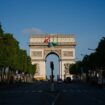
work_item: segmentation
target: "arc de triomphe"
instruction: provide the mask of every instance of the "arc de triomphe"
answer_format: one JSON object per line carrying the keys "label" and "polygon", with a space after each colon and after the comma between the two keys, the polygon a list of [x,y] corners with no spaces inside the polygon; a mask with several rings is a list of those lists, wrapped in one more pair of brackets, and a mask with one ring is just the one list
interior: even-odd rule
{"label": "arc de triomphe", "polygon": [[75,36],[73,35],[63,35],[59,34],[61,35],[55,34],[50,34],[48,35],[34,35],[30,36],[29,44],[30,50],[30,55],[32,63],[32,64],[36,64],[36,72],[34,78],[39,79],[46,79],[46,57],[50,54],[54,53],[55,54],[59,57],[60,61],[59,60],[60,66],[60,74],[59,74],[61,79],[65,79],[63,78],[69,74],[69,70],[68,69],[70,64],[76,63],[75,62],[75,45],[76,47]]}

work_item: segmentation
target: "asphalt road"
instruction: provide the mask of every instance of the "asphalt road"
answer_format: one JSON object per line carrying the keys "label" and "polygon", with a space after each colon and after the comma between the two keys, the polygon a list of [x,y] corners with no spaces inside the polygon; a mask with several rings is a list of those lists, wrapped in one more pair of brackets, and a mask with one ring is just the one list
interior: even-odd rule
{"label": "asphalt road", "polygon": [[59,87],[61,91],[57,100],[56,101],[55,105],[105,105],[105,91],[104,87],[103,90],[101,87],[101,89],[95,86],[94,86],[87,84],[81,83],[75,82],[77,83],[66,84],[66,86],[64,85],[63,87]]}
{"label": "asphalt road", "polygon": [[75,82],[68,84],[63,83],[59,84],[55,83],[54,90],[56,91],[52,92],[51,91],[51,84],[47,82],[35,82],[37,83],[29,84],[24,84],[6,85],[1,85],[0,88],[0,105],[105,105],[105,89],[101,89],[94,86],[93,86],[79,82]]}

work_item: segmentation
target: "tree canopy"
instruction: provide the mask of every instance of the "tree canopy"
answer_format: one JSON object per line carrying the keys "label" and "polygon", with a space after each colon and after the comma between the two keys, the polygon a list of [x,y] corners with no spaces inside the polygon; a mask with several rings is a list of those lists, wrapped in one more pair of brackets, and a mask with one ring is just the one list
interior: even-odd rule
{"label": "tree canopy", "polygon": [[2,28],[1,23],[0,26],[0,66],[1,70],[3,68],[9,67],[10,68],[15,72],[17,70],[22,71],[20,72],[25,72],[33,74],[35,73],[35,69],[31,63],[31,60],[29,56],[27,55],[26,50],[21,49],[19,45],[19,43],[13,36],[13,34],[8,33],[4,33],[3,29]]}
{"label": "tree canopy", "polygon": [[70,72],[74,72],[75,73],[76,72],[77,73],[81,72],[80,67],[82,69],[83,67],[84,71],[85,72],[86,72],[90,69],[91,70],[99,69],[99,70],[103,69],[105,72],[105,37],[102,37],[98,44],[97,48],[93,50],[95,51],[93,52],[89,55],[86,55],[84,56],[82,61],[80,62],[76,62],[76,64],[73,64],[71,68],[70,67]]}

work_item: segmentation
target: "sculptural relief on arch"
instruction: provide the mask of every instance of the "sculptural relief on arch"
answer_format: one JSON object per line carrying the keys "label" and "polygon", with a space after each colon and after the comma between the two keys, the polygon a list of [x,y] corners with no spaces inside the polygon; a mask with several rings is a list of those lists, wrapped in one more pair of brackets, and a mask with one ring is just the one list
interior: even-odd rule
{"label": "sculptural relief on arch", "polygon": [[60,74],[59,74],[61,79],[63,79],[69,75],[69,66],[70,64],[74,64],[75,62],[75,47],[76,45],[75,36],[70,34],[70,35],[54,34],[49,34],[45,35],[34,35],[30,36],[29,43],[30,51],[30,55],[32,63],[32,64],[36,64],[36,72],[34,78],[39,79],[39,80],[42,79],[46,79],[46,58],[49,54],[53,53],[57,55],[59,57],[60,61],[59,60],[60,66]]}

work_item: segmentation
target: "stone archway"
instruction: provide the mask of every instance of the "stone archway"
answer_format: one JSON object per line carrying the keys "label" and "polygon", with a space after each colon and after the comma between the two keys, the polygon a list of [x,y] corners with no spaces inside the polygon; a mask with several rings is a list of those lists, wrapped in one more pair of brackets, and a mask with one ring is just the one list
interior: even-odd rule
{"label": "stone archway", "polygon": [[[76,44],[74,35],[58,35],[52,34],[54,35],[50,34],[52,35],[35,35],[30,37],[29,48],[30,46],[30,55],[32,63],[32,64],[36,64],[37,66],[37,68],[35,76],[36,79],[46,79],[45,60],[46,56],[51,53],[55,53],[59,56],[60,60],[60,78],[63,79],[64,79],[65,76],[69,75],[68,69],[68,65],[75,63],[75,48]],[[51,46],[48,45],[50,44]]]}
{"label": "stone archway", "polygon": [[45,58],[46,70],[45,68],[46,72],[46,79],[50,79],[51,73],[50,62],[53,61],[54,65],[54,72],[53,70],[54,76],[54,80],[58,80],[60,77],[60,58],[58,54],[54,51],[52,51],[48,53]]}

